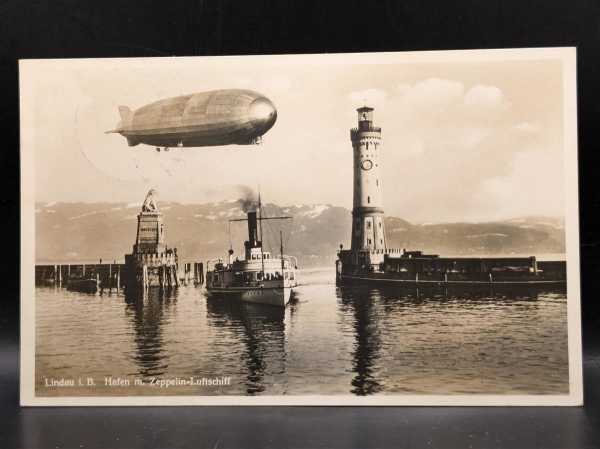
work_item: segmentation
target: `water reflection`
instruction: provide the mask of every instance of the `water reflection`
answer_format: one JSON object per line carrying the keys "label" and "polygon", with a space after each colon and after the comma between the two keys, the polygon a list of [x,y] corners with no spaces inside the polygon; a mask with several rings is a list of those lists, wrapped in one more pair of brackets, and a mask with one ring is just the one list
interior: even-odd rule
{"label": "water reflection", "polygon": [[459,309],[464,319],[469,319],[470,310],[480,312],[486,308],[500,310],[505,309],[513,311],[519,310],[524,314],[534,316],[538,307],[538,296],[549,297],[563,294],[564,289],[560,287],[556,289],[548,288],[541,289],[528,287],[507,289],[486,287],[478,289],[402,287],[381,288],[355,287],[337,287],[336,292],[341,320],[353,331],[352,372],[356,375],[352,378],[350,393],[358,395],[370,395],[389,388],[385,381],[390,375],[385,370],[392,367],[389,354],[382,349],[393,345],[398,353],[402,354],[402,331],[412,326],[436,325],[431,320],[431,311],[437,309],[447,313],[454,309]]}
{"label": "water reflection", "polygon": [[[159,377],[196,376],[200,377],[231,376],[231,384],[225,388],[205,388],[162,392],[154,389],[122,390],[123,394],[228,394],[310,395],[435,394],[563,394],[569,387],[566,295],[558,289],[485,289],[481,291],[449,289],[400,288],[372,289],[362,287],[338,288],[323,275],[317,273],[295,292],[294,299],[286,309],[206,298],[203,288],[180,287],[176,292],[149,290],[147,296],[86,294],[50,288],[36,288],[36,378],[75,376],[120,376]],[[49,390],[41,384],[36,387],[43,394]]]}
{"label": "water reflection", "polygon": [[163,327],[166,323],[169,309],[175,305],[177,299],[175,290],[167,289],[151,288],[144,291],[125,293],[126,314],[130,317],[134,333],[135,351],[133,358],[139,369],[138,374],[145,378],[164,375],[168,367],[167,358],[167,353],[164,346],[163,335]]}
{"label": "water reflection", "polygon": [[381,344],[381,340],[378,327],[379,323],[378,316],[381,312],[381,307],[379,291],[360,288],[338,288],[338,296],[342,313],[353,315],[353,324],[355,341],[353,346],[352,363],[352,371],[356,374],[351,382],[352,386],[351,393],[358,395],[366,395],[375,393],[381,390],[382,386],[377,378],[377,360]]}
{"label": "water reflection", "polygon": [[263,392],[266,384],[265,377],[285,374],[286,359],[285,340],[285,308],[253,304],[216,298],[209,298],[206,302],[209,325],[227,330],[239,341],[243,342],[244,348],[241,352],[241,358],[246,367],[246,390],[248,394],[255,394]]}
{"label": "water reflection", "polygon": [[[468,309],[470,304],[475,305],[480,303],[500,305],[505,302],[509,306],[513,306],[517,303],[526,302],[531,302],[533,307],[539,297],[550,297],[558,295],[563,295],[567,292],[560,286],[554,288],[545,286],[544,288],[528,286],[495,287],[485,286],[475,288],[471,287],[467,288],[456,286],[452,287],[425,287],[405,286],[403,287],[382,287],[378,288],[360,287],[354,287],[354,294],[375,296],[382,302],[384,310],[388,311],[400,307],[411,307],[428,302],[438,303],[459,303]],[[345,287],[345,291],[349,294],[351,288]],[[338,291],[338,297],[342,297]],[[342,290],[341,286],[338,290]]]}

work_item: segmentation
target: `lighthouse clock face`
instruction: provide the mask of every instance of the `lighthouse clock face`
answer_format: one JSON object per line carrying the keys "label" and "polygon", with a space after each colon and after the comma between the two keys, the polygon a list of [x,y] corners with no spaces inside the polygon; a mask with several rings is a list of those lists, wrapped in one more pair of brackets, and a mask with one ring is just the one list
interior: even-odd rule
{"label": "lighthouse clock face", "polygon": [[364,170],[370,170],[373,166],[373,165],[372,161],[367,159],[368,160],[363,160],[361,163],[361,168]]}

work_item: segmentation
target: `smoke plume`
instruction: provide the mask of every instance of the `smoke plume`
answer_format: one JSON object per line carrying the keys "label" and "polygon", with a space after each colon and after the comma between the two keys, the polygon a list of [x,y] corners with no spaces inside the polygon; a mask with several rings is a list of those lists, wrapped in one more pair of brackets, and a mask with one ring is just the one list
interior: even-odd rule
{"label": "smoke plume", "polygon": [[241,198],[237,201],[240,207],[244,213],[258,209],[258,196],[256,192],[251,188],[247,186],[242,185],[237,187],[241,194]]}

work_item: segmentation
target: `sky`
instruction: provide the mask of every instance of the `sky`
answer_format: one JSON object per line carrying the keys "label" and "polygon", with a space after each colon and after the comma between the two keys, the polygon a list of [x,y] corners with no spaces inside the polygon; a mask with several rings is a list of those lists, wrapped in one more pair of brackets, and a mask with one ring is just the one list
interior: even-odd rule
{"label": "sky", "polygon": [[[385,213],[414,222],[486,221],[530,215],[564,216],[565,198],[562,61],[557,58],[482,58],[475,56],[448,58],[437,56],[381,55],[294,56],[219,58],[159,58],[145,59],[42,61],[26,87],[33,90],[35,197],[38,202],[142,202],[149,188],[157,189],[161,201],[201,203],[239,198],[246,185],[260,190],[264,201],[283,205],[319,203],[352,208],[352,149],[349,130],[357,124],[356,108],[365,104],[374,107],[374,125],[382,127],[382,181]],[[263,145],[173,149],[159,153],[149,146],[128,147],[125,138],[117,134],[104,134],[119,122],[118,105],[126,105],[134,109],[161,98],[222,88],[249,88],[265,95],[277,106],[278,121],[263,137]]]}

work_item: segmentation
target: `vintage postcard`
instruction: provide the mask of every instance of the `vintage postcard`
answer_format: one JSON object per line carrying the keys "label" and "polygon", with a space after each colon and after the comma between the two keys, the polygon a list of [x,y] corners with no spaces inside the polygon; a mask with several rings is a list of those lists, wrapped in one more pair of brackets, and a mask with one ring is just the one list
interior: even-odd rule
{"label": "vintage postcard", "polygon": [[576,52],[573,47],[505,50],[258,56],[53,60],[20,61],[22,202],[21,401],[22,405],[578,405],[582,404],[578,229],[576,86]]}

